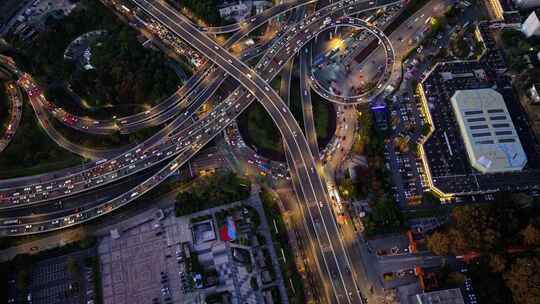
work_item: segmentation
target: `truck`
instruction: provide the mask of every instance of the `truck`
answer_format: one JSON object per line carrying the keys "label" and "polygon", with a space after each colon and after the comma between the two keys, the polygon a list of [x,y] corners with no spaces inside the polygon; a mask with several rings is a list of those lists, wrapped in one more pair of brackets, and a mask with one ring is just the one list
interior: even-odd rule
{"label": "truck", "polygon": [[9,220],[5,220],[3,221],[3,225],[12,225],[19,224],[20,222],[20,220],[18,219],[11,219]]}

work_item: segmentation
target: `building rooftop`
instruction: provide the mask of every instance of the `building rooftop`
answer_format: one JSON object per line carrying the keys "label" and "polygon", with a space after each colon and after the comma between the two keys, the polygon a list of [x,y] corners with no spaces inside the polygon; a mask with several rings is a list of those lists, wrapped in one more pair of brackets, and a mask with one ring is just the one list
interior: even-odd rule
{"label": "building rooftop", "polygon": [[527,158],[501,94],[494,90],[489,89],[457,90],[452,97],[451,102],[460,130],[471,165],[481,173],[490,173],[516,171],[521,171],[527,162]]}
{"label": "building rooftop", "polygon": [[413,297],[411,302],[415,304],[463,304],[465,303],[462,296],[461,292],[459,288],[449,289],[418,294]]}

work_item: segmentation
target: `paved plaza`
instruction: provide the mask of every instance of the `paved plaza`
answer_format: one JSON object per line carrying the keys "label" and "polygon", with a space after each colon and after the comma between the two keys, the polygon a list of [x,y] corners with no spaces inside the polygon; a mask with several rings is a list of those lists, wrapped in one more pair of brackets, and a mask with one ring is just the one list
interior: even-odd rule
{"label": "paved plaza", "polygon": [[[177,218],[172,213],[160,220],[150,216],[133,221],[128,224],[119,223],[119,229],[108,234],[101,238],[98,247],[100,257],[104,304],[179,303],[202,303],[207,295],[225,292],[229,293],[232,303],[264,303],[264,291],[277,286],[274,278],[269,278],[269,273],[276,273],[275,269],[267,270],[273,266],[264,259],[263,251],[271,250],[259,244],[254,247],[220,240],[218,232],[216,213],[240,204],[233,204],[196,213],[189,216]],[[189,256],[196,256],[205,272],[212,272],[216,274],[217,284],[200,289],[192,287],[192,275],[186,267]],[[244,229],[248,229],[247,235],[252,234],[246,226],[238,225],[238,233],[242,234]],[[253,289],[254,281],[261,288]],[[202,217],[207,219],[193,221]],[[238,257],[242,255],[244,259]]]}

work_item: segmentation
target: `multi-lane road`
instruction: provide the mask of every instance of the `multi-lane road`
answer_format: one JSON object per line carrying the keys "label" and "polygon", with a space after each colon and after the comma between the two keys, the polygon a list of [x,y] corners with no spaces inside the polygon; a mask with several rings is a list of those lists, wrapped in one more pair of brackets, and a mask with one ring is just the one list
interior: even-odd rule
{"label": "multi-lane road", "polygon": [[[210,38],[202,33],[181,15],[170,9],[167,5],[157,1],[133,0],[140,8],[164,25],[177,35],[191,42],[193,47],[198,50],[242,84],[248,90],[253,93],[258,100],[270,115],[278,127],[287,147],[287,153],[297,195],[304,206],[306,225],[313,227],[313,250],[317,252],[317,263],[322,276],[332,287],[326,289],[328,300],[340,302],[361,303],[362,297],[359,291],[345,244],[344,244],[329,202],[326,186],[319,175],[316,163],[310,151],[308,143],[294,117],[279,96],[259,74],[237,59]],[[348,18],[340,18],[335,23],[353,26],[363,23],[359,20]],[[326,19],[320,29],[325,29],[332,19]],[[296,47],[300,47],[308,41],[298,40]]]}
{"label": "multi-lane road", "polygon": [[[38,182],[34,183],[26,180],[24,184],[2,189],[0,193],[2,201],[0,208],[8,208],[23,203],[31,203],[59,198],[75,192],[71,183],[75,181],[84,181],[87,190],[96,187],[103,182],[108,183],[137,172],[161,160],[163,154],[168,155],[166,144],[184,137],[193,137],[194,131],[202,129],[201,124],[186,127],[187,117],[191,116],[197,107],[187,108],[183,115],[178,116],[175,120],[160,132],[162,146],[152,143],[145,143],[124,154],[100,163],[99,162],[84,171],[74,172],[60,179],[55,176],[48,178],[41,177]],[[258,62],[257,69],[266,66],[264,79],[271,80],[285,60],[277,58],[290,58],[293,54],[290,45],[294,43],[298,45],[314,36],[305,32],[313,30],[309,28],[301,32],[293,28],[293,31],[289,32],[283,36],[279,43],[270,48],[265,57]],[[315,28],[321,27],[322,17],[310,23],[310,27]],[[146,152],[152,148],[150,152],[157,155],[154,161],[148,161]],[[249,100],[253,98],[248,92],[242,92],[243,97]],[[169,138],[173,130],[177,130],[177,134],[166,141],[162,139]],[[370,8],[369,5],[360,5],[358,10]],[[43,189],[38,193],[32,192],[33,189],[25,190],[30,188]],[[124,169],[125,174],[115,174],[120,169]],[[307,22],[298,24],[298,28],[304,27]],[[239,105],[235,103],[234,107],[238,109]],[[181,131],[190,129],[187,133]],[[29,195],[22,194],[29,191]],[[212,112],[212,117],[217,113]],[[333,11],[330,7],[327,11]],[[269,61],[275,64],[269,65]],[[45,191],[45,188],[52,191]]]}
{"label": "multi-lane road", "polygon": [[22,95],[19,87],[15,85],[15,83],[11,81],[6,82],[4,87],[0,87],[0,90],[5,90],[7,94],[8,100],[10,104],[10,111],[9,120],[3,134],[0,134],[0,153],[8,146],[17,130],[19,126],[21,120],[22,114]]}
{"label": "multi-lane road", "polygon": [[[162,130],[159,139],[154,142],[143,144],[113,158],[97,162],[89,168],[60,178],[40,179],[37,183],[20,185],[0,190],[0,209],[15,209],[75,195],[117,182],[126,177],[153,167],[157,164],[161,165],[135,185],[109,199],[87,207],[83,210],[71,209],[62,213],[62,217],[45,215],[36,219],[29,217],[4,219],[0,226],[0,235],[15,235],[35,233],[57,229],[81,223],[112,211],[136,199],[163,181],[189,159],[225,127],[256,98],[268,112],[278,127],[284,139],[296,193],[301,203],[304,221],[310,236],[310,246],[314,253],[321,276],[326,285],[326,296],[329,302],[350,303],[363,303],[355,278],[356,272],[350,261],[350,245],[344,242],[334,216],[327,193],[326,184],[319,175],[320,171],[309,144],[289,109],[277,93],[268,84],[287,62],[307,43],[322,31],[338,26],[360,26],[377,31],[360,20],[341,16],[345,14],[374,9],[396,3],[395,1],[341,1],[328,5],[296,24],[288,26],[275,40],[255,67],[251,68],[227,50],[232,44],[221,47],[186,18],[159,1],[132,0],[131,3],[154,22],[162,26],[180,39],[185,39],[196,49],[215,64],[208,70],[225,73],[242,86],[221,102],[205,116],[195,121],[189,119],[198,107],[189,107]],[[195,90],[203,91],[226,77],[221,77],[217,80],[201,81],[193,85]],[[239,29],[228,41],[233,41],[232,37],[245,37],[245,32]],[[201,105],[207,98],[199,98]]]}
{"label": "multi-lane road", "polygon": [[[131,115],[113,119],[101,120],[85,117],[80,117],[68,112],[64,109],[56,106],[52,102],[47,102],[44,108],[53,117],[72,128],[87,133],[104,135],[118,133],[127,134],[135,132],[142,129],[162,124],[173,118],[178,112],[184,108],[187,100],[187,96],[205,77],[210,78],[209,83],[214,83],[211,78],[216,75],[207,75],[212,70],[209,65],[204,64],[200,68],[200,72],[195,75],[188,80],[185,85],[180,88],[173,94],[156,105],[142,112]],[[236,43],[252,31],[272,19],[280,15],[290,11],[298,7],[307,5],[316,2],[316,0],[294,0],[275,6],[252,18],[248,22],[244,21],[242,22],[220,27],[213,27],[203,28],[207,32],[212,34],[231,33],[235,32],[227,41],[225,45],[229,47]],[[248,59],[256,56],[261,49],[257,46],[252,49],[245,50],[241,55],[241,59]],[[99,157],[101,154],[97,151],[92,154],[88,151],[80,151],[66,144],[65,148],[75,153],[82,152],[84,156],[88,156]],[[170,44],[167,38],[167,33],[158,33],[165,36],[160,36],[165,44]]]}

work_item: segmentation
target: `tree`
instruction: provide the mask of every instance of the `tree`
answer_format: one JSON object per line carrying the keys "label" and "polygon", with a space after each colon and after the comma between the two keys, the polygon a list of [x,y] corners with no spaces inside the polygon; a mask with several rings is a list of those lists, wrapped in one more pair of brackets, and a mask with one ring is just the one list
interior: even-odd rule
{"label": "tree", "polygon": [[[475,293],[478,299],[478,303],[501,304],[513,304],[511,291],[507,287],[501,273],[495,273],[491,271],[491,267],[489,265],[489,259],[486,257],[482,257],[473,263],[469,264],[469,269],[467,276],[471,278],[475,291]],[[514,304],[520,304],[519,302]]]}
{"label": "tree", "polygon": [[434,232],[434,233],[428,236],[427,239],[427,246],[430,251],[437,255],[444,256],[448,255],[450,253],[450,249],[451,241],[448,235],[448,234],[441,232]]}
{"label": "tree", "polygon": [[432,32],[432,33],[436,34],[446,26],[447,22],[445,17],[431,17],[431,21],[430,24]]}
{"label": "tree", "polygon": [[423,136],[427,136],[429,133],[431,129],[431,125],[429,123],[425,123],[422,128],[422,131],[421,132]]}
{"label": "tree", "polygon": [[66,263],[66,270],[72,277],[76,277],[78,276],[80,271],[79,266],[76,259],[73,257],[71,256],[67,258]]}
{"label": "tree", "polygon": [[501,33],[501,39],[506,46],[512,46],[514,45],[516,41],[525,39],[525,38],[522,32],[514,29],[504,29]]}
{"label": "tree", "polygon": [[451,284],[453,286],[457,286],[455,287],[462,286],[466,278],[465,275],[460,272],[452,272],[448,274],[447,283]]}
{"label": "tree", "polygon": [[537,270],[540,269],[540,256],[533,256],[535,257],[518,258],[512,265],[510,271],[504,275],[507,287],[512,291],[512,295],[515,303],[526,304],[536,304],[540,303],[540,272]]}
{"label": "tree", "polygon": [[457,6],[452,4],[452,5],[447,6],[446,10],[445,11],[444,15],[446,18],[450,18],[454,17],[457,11],[456,7]]}
{"label": "tree", "polygon": [[500,244],[501,238],[500,233],[494,229],[488,228],[483,231],[484,232],[482,236],[482,242],[481,242],[479,247],[483,249],[482,251],[485,252],[491,252],[494,248]]}
{"label": "tree", "polygon": [[340,195],[346,200],[351,199],[349,198],[355,197],[356,193],[355,186],[351,178],[345,178],[339,185],[338,187]]}
{"label": "tree", "polygon": [[216,173],[216,174],[198,179],[188,191],[181,192],[177,195],[175,207],[176,215],[180,216],[206,209],[229,203],[246,199],[250,194],[250,182],[237,176],[235,173]]}
{"label": "tree", "polygon": [[451,244],[452,252],[457,255],[461,255],[465,254],[471,250],[468,241],[467,237],[462,232],[457,229],[453,228],[451,228],[448,233],[449,237],[451,240]]}
{"label": "tree", "polygon": [[17,273],[17,280],[16,278],[17,285],[17,289],[21,291],[23,291],[28,288],[28,287],[30,283],[30,270],[26,268],[22,268],[24,269],[20,269]]}
{"label": "tree", "polygon": [[385,233],[396,232],[403,228],[404,224],[404,220],[403,215],[400,210],[392,200],[387,199],[383,199],[376,202],[371,211],[364,219],[364,225],[366,230],[366,234],[371,235],[378,233]]}
{"label": "tree", "polygon": [[431,191],[427,191],[429,192],[424,192],[422,197],[423,203],[428,205],[435,206],[440,206],[440,198]]}
{"label": "tree", "polygon": [[535,247],[540,246],[540,230],[531,224],[528,224],[526,228],[522,231],[522,234],[524,239],[524,243],[528,246]]}
{"label": "tree", "polygon": [[499,254],[493,254],[489,256],[489,265],[491,270],[496,273],[502,273],[506,268],[506,263],[507,263],[506,259],[503,255]]}

